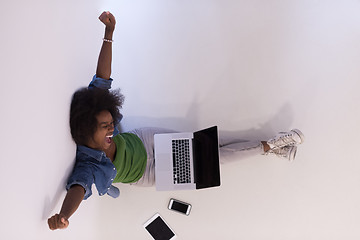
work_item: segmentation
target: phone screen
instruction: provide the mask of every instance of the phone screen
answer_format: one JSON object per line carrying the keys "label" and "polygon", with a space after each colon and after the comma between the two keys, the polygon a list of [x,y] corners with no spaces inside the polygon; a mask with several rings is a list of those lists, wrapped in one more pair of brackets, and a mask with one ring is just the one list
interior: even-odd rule
{"label": "phone screen", "polygon": [[188,209],[188,205],[186,204],[181,203],[176,201],[177,200],[174,200],[171,208],[173,210],[175,210],[183,213],[186,214]]}

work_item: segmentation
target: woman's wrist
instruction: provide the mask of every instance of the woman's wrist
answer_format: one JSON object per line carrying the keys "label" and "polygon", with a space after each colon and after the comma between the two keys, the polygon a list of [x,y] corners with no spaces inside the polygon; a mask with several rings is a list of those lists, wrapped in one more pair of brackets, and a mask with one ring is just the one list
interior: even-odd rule
{"label": "woman's wrist", "polygon": [[115,42],[111,39],[109,39],[103,38],[103,41],[106,42],[110,43]]}
{"label": "woman's wrist", "polygon": [[114,30],[114,28],[106,27],[105,30],[104,38],[111,39],[112,39],[113,34]]}
{"label": "woman's wrist", "polygon": [[111,41],[113,40],[113,34],[105,34],[103,39],[105,39]]}

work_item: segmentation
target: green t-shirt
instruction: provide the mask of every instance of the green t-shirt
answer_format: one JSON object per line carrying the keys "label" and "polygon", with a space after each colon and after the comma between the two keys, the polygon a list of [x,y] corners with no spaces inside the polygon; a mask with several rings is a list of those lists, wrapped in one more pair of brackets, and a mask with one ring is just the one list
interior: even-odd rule
{"label": "green t-shirt", "polygon": [[114,137],[113,140],[115,142],[117,150],[115,158],[113,162],[114,166],[118,170],[113,182],[115,183],[119,182],[124,183],[132,183],[138,181],[143,175],[146,167],[147,161],[147,154],[144,146],[142,142],[135,134],[129,133],[121,133]]}

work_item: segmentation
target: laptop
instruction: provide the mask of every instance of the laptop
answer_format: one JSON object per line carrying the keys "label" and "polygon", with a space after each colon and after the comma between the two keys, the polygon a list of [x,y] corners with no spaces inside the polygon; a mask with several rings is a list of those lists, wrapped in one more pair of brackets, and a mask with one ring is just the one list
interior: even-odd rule
{"label": "laptop", "polygon": [[220,185],[220,174],[219,155],[218,134],[217,125],[209,128],[192,133],[177,133],[155,134],[154,139],[155,170],[156,191],[163,191],[199,189],[221,186]]}

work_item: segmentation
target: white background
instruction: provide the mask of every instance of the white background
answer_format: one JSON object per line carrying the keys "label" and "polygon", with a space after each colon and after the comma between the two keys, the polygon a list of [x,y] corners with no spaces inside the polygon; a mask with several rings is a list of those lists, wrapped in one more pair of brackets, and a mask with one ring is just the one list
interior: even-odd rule
{"label": "white background", "polygon": [[[1,194],[0,217],[0,239],[150,239],[141,225],[158,211],[182,239],[230,239],[265,240],[360,239],[360,184],[359,137],[360,17],[360,0],[195,0],[69,1],[1,1],[0,8],[1,32],[0,45],[1,75],[0,102],[1,163],[0,172]],[[189,131],[217,124],[222,133],[250,139],[266,139],[279,131],[300,128],[306,136],[306,142],[299,147],[296,161],[291,163],[275,157],[259,156],[222,166],[222,184],[220,188],[198,191],[156,192],[154,188],[139,188],[116,183],[122,192],[119,198],[99,197],[95,189],[92,197],[83,203],[70,220],[70,227],[63,231],[49,231],[46,219],[59,211],[65,194],[64,185],[74,163],[75,147],[69,132],[68,115],[72,93],[80,87],[87,85],[94,73],[104,28],[97,18],[103,9],[112,11],[117,20],[113,49],[113,86],[121,88],[126,97],[122,112],[125,116],[122,125],[123,130],[146,126],[159,126]],[[170,196],[193,204],[193,210],[189,217],[170,212],[166,208]]]}

